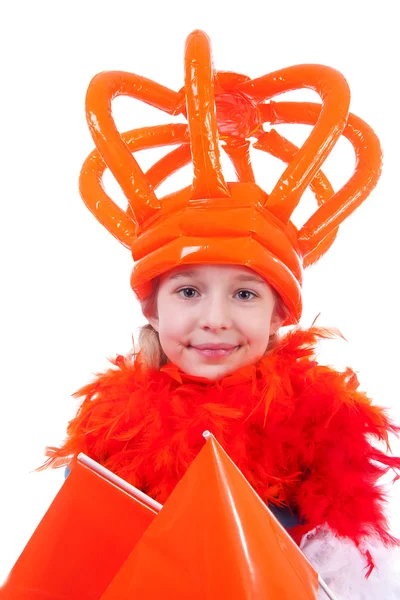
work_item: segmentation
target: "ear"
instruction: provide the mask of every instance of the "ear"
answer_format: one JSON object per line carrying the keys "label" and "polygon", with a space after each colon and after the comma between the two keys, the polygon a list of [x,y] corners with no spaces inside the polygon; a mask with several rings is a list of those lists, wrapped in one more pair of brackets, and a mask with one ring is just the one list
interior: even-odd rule
{"label": "ear", "polygon": [[149,297],[145,301],[141,302],[141,307],[142,313],[145,318],[155,331],[159,332],[159,323],[157,305],[156,295],[154,293]]}
{"label": "ear", "polygon": [[282,325],[285,319],[285,318],[281,316],[274,310],[271,318],[270,329],[270,335],[274,335]]}
{"label": "ear", "polygon": [[154,330],[158,332],[159,330],[159,321],[158,317],[146,317],[149,323],[153,328]]}

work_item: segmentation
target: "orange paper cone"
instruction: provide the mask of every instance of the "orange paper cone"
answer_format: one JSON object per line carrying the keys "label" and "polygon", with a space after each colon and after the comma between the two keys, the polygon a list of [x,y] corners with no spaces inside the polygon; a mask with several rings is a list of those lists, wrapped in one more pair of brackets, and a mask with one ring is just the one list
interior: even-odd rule
{"label": "orange paper cone", "polygon": [[160,512],[147,529],[125,563],[104,594],[102,600],[121,600],[143,597],[147,600],[165,598],[200,600],[205,598],[234,600],[266,598],[270,600],[313,600],[317,599],[318,577],[311,565],[210,433],[209,439]]}

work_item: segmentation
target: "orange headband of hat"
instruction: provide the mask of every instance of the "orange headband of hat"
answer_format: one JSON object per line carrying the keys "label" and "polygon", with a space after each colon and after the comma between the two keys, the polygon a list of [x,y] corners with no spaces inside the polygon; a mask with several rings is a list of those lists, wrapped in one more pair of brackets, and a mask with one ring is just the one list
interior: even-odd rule
{"label": "orange headband of hat", "polygon": [[[302,313],[301,293],[302,270],[319,259],[334,242],[339,225],[367,198],[379,179],[381,168],[381,151],[379,141],[371,128],[359,118],[349,112],[350,92],[345,78],[334,69],[320,65],[297,65],[252,80],[244,75],[214,70],[209,37],[197,29],[188,36],[185,49],[185,87],[177,93],[146,78],[129,73],[116,71],[99,73],[90,83],[86,99],[87,121],[97,149],[85,160],[80,177],[80,193],[89,210],[120,242],[131,249],[135,263],[130,283],[140,302],[150,295],[154,278],[177,266],[203,263],[242,265],[250,268],[265,278],[281,296],[290,313],[287,323],[297,323]],[[188,125],[179,123],[136,129],[119,134],[111,113],[111,100],[120,95],[131,96],[175,116],[184,114]],[[336,194],[320,168],[341,134],[353,144],[356,156],[356,168],[350,180]],[[269,153],[287,163],[287,167],[269,195],[256,184],[250,160],[248,138],[255,138],[254,147]],[[154,192],[165,179],[190,162],[194,165],[192,185],[160,199]],[[315,125],[301,149],[274,131],[264,131],[263,124],[297,123]],[[308,185],[314,193],[319,207],[299,230],[290,219]],[[136,151],[166,145],[177,146],[144,173],[131,153]],[[125,212],[107,196],[102,184],[102,176],[108,166],[129,201]],[[304,102],[271,102],[274,96],[299,88],[310,88],[320,95],[323,104]],[[233,163],[238,181],[225,183],[220,162],[220,143]]]}

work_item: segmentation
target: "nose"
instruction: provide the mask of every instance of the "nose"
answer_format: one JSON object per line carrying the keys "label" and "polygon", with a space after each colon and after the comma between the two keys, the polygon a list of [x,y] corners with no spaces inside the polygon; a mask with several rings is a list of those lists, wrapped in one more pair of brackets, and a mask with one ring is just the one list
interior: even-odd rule
{"label": "nose", "polygon": [[202,309],[199,322],[201,328],[214,331],[229,329],[231,327],[232,321],[229,308],[228,300],[216,294],[209,297],[202,305]]}

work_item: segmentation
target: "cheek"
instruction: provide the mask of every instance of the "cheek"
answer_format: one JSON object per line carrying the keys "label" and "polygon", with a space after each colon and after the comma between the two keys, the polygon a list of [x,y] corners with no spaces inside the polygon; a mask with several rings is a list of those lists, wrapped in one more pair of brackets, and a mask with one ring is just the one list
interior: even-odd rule
{"label": "cheek", "polygon": [[177,319],[173,320],[173,319],[167,316],[166,318],[161,318],[159,322],[159,333],[160,339],[170,339],[175,337],[178,335],[179,327],[179,323]]}
{"label": "cheek", "polygon": [[169,296],[159,295],[157,308],[158,310],[158,317],[160,330],[166,331],[172,328],[172,323],[177,320],[176,315],[178,314],[178,310],[174,304],[173,299]]}
{"label": "cheek", "polygon": [[187,319],[178,305],[177,307],[175,302],[172,307],[170,302],[169,305],[164,305],[161,311],[159,311],[159,332],[160,340],[179,340],[184,335],[188,328]]}
{"label": "cheek", "polygon": [[243,320],[241,329],[243,334],[245,335],[250,343],[259,345],[268,344],[270,335],[270,319],[266,311],[256,311],[252,314],[247,315],[246,320]]}

